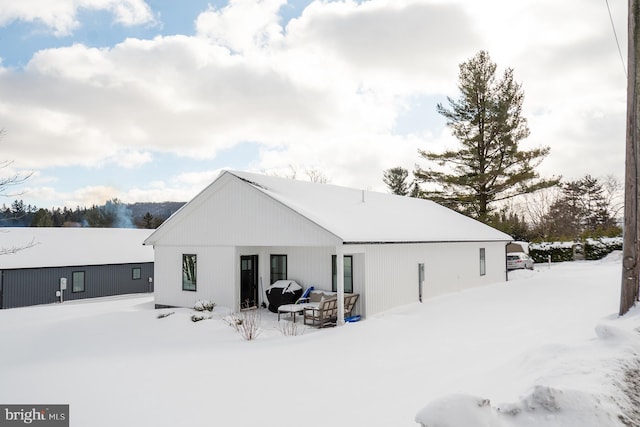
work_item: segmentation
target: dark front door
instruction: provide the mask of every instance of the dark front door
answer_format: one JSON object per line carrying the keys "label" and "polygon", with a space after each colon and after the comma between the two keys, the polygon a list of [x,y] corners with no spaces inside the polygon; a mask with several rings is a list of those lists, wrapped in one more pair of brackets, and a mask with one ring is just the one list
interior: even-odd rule
{"label": "dark front door", "polygon": [[249,255],[241,257],[241,308],[246,308],[253,307],[258,305],[258,255]]}

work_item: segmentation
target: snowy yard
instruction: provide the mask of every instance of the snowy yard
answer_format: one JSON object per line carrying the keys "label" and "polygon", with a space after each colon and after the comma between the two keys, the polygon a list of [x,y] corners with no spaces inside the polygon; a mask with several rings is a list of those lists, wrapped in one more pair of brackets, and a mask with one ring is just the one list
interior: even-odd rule
{"label": "snowy yard", "polygon": [[246,341],[221,319],[224,311],[216,307],[213,319],[192,323],[192,310],[176,309],[175,314],[159,320],[151,296],[133,296],[0,311],[0,404],[70,404],[71,426],[302,426],[415,426],[418,412],[422,420],[440,420],[433,427],[625,426],[619,417],[632,406],[622,391],[625,369],[639,369],[640,336],[634,330],[640,327],[640,310],[636,309],[622,319],[617,318],[621,270],[619,258],[611,257],[607,260],[566,263],[510,273],[511,281],[427,300],[343,327],[318,330],[303,327],[299,318],[299,336],[284,336],[278,328],[275,314],[262,312],[262,332],[255,341]]}

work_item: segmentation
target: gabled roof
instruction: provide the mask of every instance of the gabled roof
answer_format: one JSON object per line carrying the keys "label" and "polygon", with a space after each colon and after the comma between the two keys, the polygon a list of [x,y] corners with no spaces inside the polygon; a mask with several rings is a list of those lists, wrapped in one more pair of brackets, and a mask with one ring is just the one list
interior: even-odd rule
{"label": "gabled roof", "polygon": [[96,265],[153,262],[154,256],[153,249],[142,245],[144,241],[154,230],[136,229],[101,228],[27,227],[8,227],[0,229],[0,249],[5,251],[14,248],[26,248],[15,253],[0,255],[0,270],[5,269],[55,267]]}
{"label": "gabled roof", "polygon": [[[328,184],[322,184],[238,171],[223,171],[214,182],[226,175],[232,176],[251,186],[337,236],[345,243],[437,242],[486,241],[509,241],[514,240],[510,236],[484,224],[428,200],[367,191]],[[180,220],[181,212],[189,208],[189,204],[194,203],[200,198],[205,197],[213,184],[208,187],[166,222],[173,223]],[[153,236],[146,240],[147,245],[155,241]]]}

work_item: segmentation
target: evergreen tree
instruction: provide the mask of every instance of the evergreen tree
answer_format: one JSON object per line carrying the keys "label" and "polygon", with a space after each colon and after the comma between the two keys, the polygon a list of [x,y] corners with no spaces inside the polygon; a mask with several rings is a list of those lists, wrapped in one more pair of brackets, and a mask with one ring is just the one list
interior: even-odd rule
{"label": "evergreen tree", "polygon": [[151,229],[154,228],[153,225],[154,216],[149,212],[145,212],[147,213],[143,216],[143,228],[147,229]]}
{"label": "evergreen tree", "polygon": [[437,111],[447,119],[447,124],[461,144],[461,148],[440,153],[420,150],[420,156],[438,165],[439,170],[418,168],[414,173],[417,179],[433,186],[424,194],[429,198],[486,222],[492,207],[492,203],[555,185],[559,181],[540,179],[535,169],[549,153],[548,147],[524,151],[519,149],[519,142],[529,135],[527,120],[521,115],[524,95],[521,85],[514,80],[512,69],[508,68],[500,79],[496,79],[496,64],[492,62],[487,52],[481,50],[474,57],[460,65],[459,80],[460,100],[448,99],[450,109],[438,103]]}
{"label": "evergreen tree", "polygon": [[48,210],[40,208],[34,215],[33,219],[31,223],[31,227],[53,227],[54,223],[52,215]]}
{"label": "evergreen tree", "polygon": [[52,209],[51,214],[52,214],[53,224],[54,227],[59,227],[63,226],[64,222],[64,216],[60,208],[59,207],[55,209]]}
{"label": "evergreen tree", "polygon": [[17,219],[22,218],[26,215],[27,211],[25,207],[24,202],[21,200],[16,200],[12,203],[11,207],[11,211],[13,216]]}
{"label": "evergreen tree", "polygon": [[384,171],[383,181],[391,191],[393,194],[405,196],[409,194],[410,189],[410,185],[407,181],[408,175],[408,170],[401,167],[394,167]]}
{"label": "evergreen tree", "polygon": [[610,205],[607,197],[604,193],[603,182],[587,174],[583,179],[567,182],[562,185],[562,195],[550,206],[548,214],[548,221],[551,225],[548,238],[553,239],[574,239],[587,236],[594,237],[605,235],[617,236],[621,233],[614,217],[614,207]]}

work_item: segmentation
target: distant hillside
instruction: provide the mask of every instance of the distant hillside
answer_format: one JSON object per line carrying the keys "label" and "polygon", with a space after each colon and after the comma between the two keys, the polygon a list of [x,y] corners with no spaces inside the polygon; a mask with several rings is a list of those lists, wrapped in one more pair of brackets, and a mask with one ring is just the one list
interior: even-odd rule
{"label": "distant hillside", "polygon": [[127,204],[130,211],[134,223],[139,223],[148,211],[154,218],[160,218],[164,220],[168,218],[185,204],[185,202],[162,202],[158,203],[146,202]]}
{"label": "distant hillside", "polygon": [[[111,228],[156,228],[183,206],[186,202],[139,203],[125,204],[115,199],[100,206],[93,205],[89,208],[83,207],[70,208],[40,209],[30,205],[25,205],[22,200],[15,200],[9,208],[4,204],[0,210],[0,227],[88,227]],[[152,217],[145,218],[148,212]]]}

